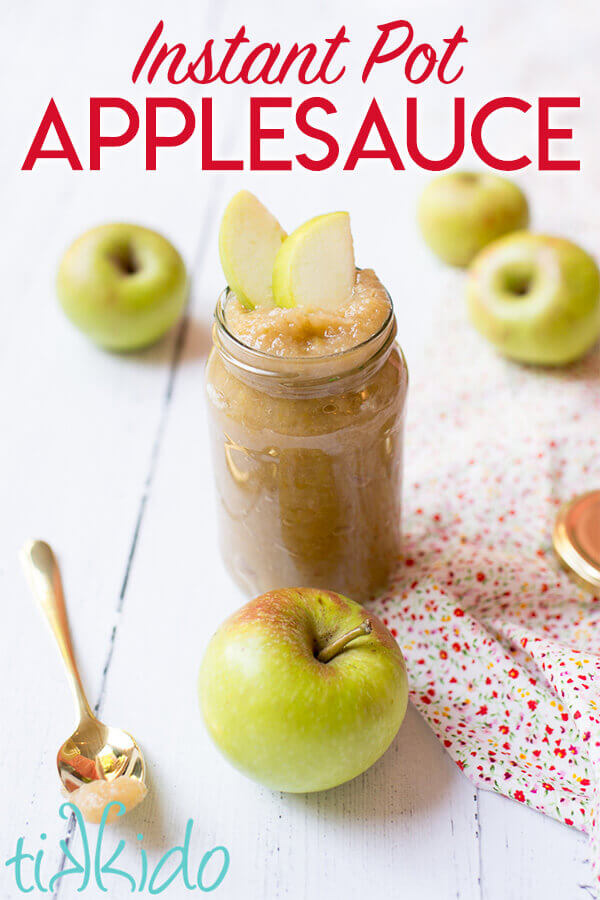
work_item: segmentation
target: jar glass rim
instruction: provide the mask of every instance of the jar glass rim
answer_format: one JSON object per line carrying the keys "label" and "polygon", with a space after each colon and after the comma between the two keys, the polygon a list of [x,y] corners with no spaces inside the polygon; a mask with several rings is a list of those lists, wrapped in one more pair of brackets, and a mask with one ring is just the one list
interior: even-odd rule
{"label": "jar glass rim", "polygon": [[296,367],[307,367],[334,361],[339,361],[353,355],[358,355],[370,345],[374,344],[386,333],[394,319],[393,301],[387,289],[383,286],[387,298],[389,302],[389,311],[382,325],[371,335],[357,344],[344,350],[324,355],[284,357],[251,347],[238,338],[228,328],[225,314],[226,304],[233,291],[227,286],[220,294],[217,301],[214,317],[217,324],[225,333],[230,340],[245,353],[258,360],[273,362],[278,361],[282,364],[287,363]]}

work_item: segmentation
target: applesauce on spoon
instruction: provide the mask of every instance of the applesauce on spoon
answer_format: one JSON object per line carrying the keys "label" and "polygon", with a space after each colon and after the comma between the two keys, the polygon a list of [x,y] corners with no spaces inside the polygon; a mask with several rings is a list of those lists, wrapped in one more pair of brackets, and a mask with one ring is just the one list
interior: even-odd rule
{"label": "applesauce on spoon", "polygon": [[400,507],[404,410],[408,376],[404,358],[395,341],[396,323],[390,297],[371,269],[358,272],[349,298],[336,308],[260,306],[250,309],[229,290],[218,301],[213,332],[214,345],[207,366],[207,387],[219,512],[221,549],[228,570],[250,597],[275,588],[293,585],[325,586],[362,602],[384,588],[400,554]]}

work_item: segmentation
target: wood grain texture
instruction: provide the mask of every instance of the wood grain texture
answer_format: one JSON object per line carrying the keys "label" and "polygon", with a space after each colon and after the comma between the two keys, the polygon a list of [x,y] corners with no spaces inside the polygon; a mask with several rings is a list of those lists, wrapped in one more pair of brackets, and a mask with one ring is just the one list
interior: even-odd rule
{"label": "wood grain texture", "polygon": [[[222,760],[207,739],[197,709],[195,677],[206,642],[223,617],[243,601],[226,576],[218,551],[203,394],[203,373],[214,301],[222,285],[216,246],[217,221],[228,196],[242,186],[256,191],[288,227],[322,210],[349,209],[360,263],[374,266],[396,300],[400,338],[412,369],[425,367],[424,342],[433,327],[433,299],[443,291],[449,302],[460,302],[461,281],[431,260],[416,231],[413,208],[427,176],[413,168],[398,174],[376,160],[357,173],[216,175],[200,172],[198,143],[161,157],[158,173],[142,172],[139,147],[107,156],[101,173],[71,173],[50,162],[27,174],[18,172],[36,121],[52,94],[73,124],[73,133],[85,148],[87,96],[113,93],[140,102],[145,92],[128,81],[132,62],[156,20],[164,14],[172,40],[182,37],[198,49],[208,37],[225,38],[244,23],[254,39],[306,41],[346,24],[357,58],[369,50],[379,22],[407,16],[422,40],[440,41],[463,23],[469,39],[461,88],[472,108],[498,94],[584,94],[584,112],[577,117],[577,149],[585,161],[583,174],[546,175],[527,170],[518,180],[531,196],[536,228],[563,232],[596,251],[600,235],[594,197],[600,183],[595,110],[598,98],[597,13],[583,0],[571,4],[522,2],[407,3],[403,6],[307,1],[296,7],[271,0],[211,3],[174,0],[167,9],[155,0],[140,7],[104,0],[102,8],[69,0],[50,6],[38,0],[8,8],[2,74],[21,72],[6,108],[12,127],[0,146],[0,181],[6,214],[3,232],[3,326],[0,332],[0,399],[4,437],[0,443],[0,586],[5,612],[0,637],[0,679],[5,727],[0,732],[0,775],[6,790],[0,824],[2,863],[21,834],[37,849],[40,831],[47,833],[47,873],[61,861],[57,846],[67,827],[57,816],[59,797],[53,756],[72,725],[68,692],[58,660],[25,586],[15,558],[20,542],[31,534],[51,541],[60,557],[77,653],[92,704],[99,703],[103,717],[134,732],[146,752],[151,792],[147,802],[114,832],[128,841],[121,866],[136,871],[139,832],[151,862],[182,838],[187,819],[193,818],[192,860],[217,843],[229,847],[232,867],[217,895],[226,898],[346,898],[355,894],[428,900],[536,900],[591,897],[585,838],[505,799],[476,790],[457,770],[420,717],[411,709],[397,739],[382,760],[361,778],[326,794],[303,797],[277,795],[243,779]],[[181,327],[151,351],[113,357],[95,349],[64,320],[54,299],[53,278],[59,256],[76,234],[99,221],[134,220],[163,231],[181,249],[193,277],[189,311]],[[354,73],[330,91],[341,111],[336,133],[347,145],[374,93],[402,135],[402,104],[408,90],[400,71],[364,87]],[[247,89],[214,89],[218,151],[228,156],[247,153]],[[448,141],[450,89],[423,88],[423,147],[440,156]],[[514,149],[518,136],[533,140],[521,122],[491,130],[498,152]],[[21,896],[1,865],[0,897]],[[205,91],[187,87],[177,92],[195,106]],[[115,881],[109,895],[119,900],[129,895],[127,886]],[[61,900],[79,896],[67,880],[57,892]],[[37,68],[23,70],[22,47],[37,59]],[[104,896],[90,887],[82,896]]]}

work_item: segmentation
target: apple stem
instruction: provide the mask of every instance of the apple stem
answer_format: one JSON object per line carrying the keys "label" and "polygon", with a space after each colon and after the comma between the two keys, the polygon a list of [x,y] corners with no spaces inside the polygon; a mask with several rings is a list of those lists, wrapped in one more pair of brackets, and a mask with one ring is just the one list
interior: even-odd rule
{"label": "apple stem", "polygon": [[327,663],[337,655],[350,642],[361,636],[372,633],[372,625],[371,621],[367,619],[358,626],[350,631],[344,634],[326,646],[318,653],[317,658],[321,663]]}

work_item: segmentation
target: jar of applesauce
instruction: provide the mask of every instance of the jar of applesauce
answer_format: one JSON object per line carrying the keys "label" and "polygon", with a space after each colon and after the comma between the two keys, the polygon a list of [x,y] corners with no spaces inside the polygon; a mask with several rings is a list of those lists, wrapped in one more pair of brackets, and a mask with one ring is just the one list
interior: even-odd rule
{"label": "jar of applesauce", "polygon": [[395,339],[397,328],[391,300],[372,270],[361,270],[348,303],[335,311],[277,308],[246,310],[229,289],[218,299],[213,330],[213,348],[207,364],[207,386],[213,459],[218,497],[220,544],[227,570],[246,594],[254,596],[279,587],[298,586],[328,588],[363,602],[383,589],[399,557],[404,409],[408,379],[406,363]]}

